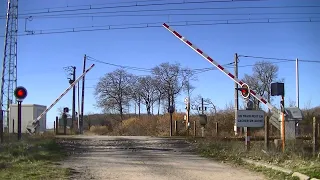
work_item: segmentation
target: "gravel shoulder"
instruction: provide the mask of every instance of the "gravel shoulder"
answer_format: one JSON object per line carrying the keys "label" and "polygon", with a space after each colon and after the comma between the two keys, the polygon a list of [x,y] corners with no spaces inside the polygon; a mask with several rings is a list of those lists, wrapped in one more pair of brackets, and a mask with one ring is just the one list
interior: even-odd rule
{"label": "gravel shoulder", "polygon": [[182,180],[196,180],[200,179],[213,180],[221,179],[236,180],[240,179],[247,180],[264,180],[264,176],[241,168],[213,161],[199,156],[195,154],[192,146],[183,139],[175,138],[176,139],[150,137],[128,136],[123,137],[119,136],[80,136],[66,137],[60,136],[60,141],[73,155],[61,163],[63,167],[72,168],[74,172],[72,179],[84,180],[89,179],[114,180],[148,180],[152,179],[157,180]]}

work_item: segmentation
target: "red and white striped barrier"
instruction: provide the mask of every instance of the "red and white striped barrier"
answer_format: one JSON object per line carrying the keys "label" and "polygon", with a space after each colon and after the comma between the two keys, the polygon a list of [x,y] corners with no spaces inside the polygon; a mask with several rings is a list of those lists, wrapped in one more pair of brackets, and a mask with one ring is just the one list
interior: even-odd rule
{"label": "red and white striped barrier", "polygon": [[80,81],[87,73],[88,72],[93,68],[95,64],[93,64],[80,76],[71,84],[70,85],[54,102],[45,110],[34,120],[29,122],[27,129],[29,133],[34,133],[36,128],[39,126],[39,121],[54,105],[65,95]]}
{"label": "red and white striped barrier", "polygon": [[[221,71],[225,74],[235,82],[241,86],[245,83],[243,82],[237,78],[231,73],[221,65],[214,60],[208,55],[194,44],[192,43],[184,37],[179,33],[170,27],[168,24],[164,23],[163,26],[175,36],[204,58],[219,69]],[[271,104],[266,100],[254,91],[250,89],[250,94],[268,107],[272,112],[280,114],[280,111]]]}

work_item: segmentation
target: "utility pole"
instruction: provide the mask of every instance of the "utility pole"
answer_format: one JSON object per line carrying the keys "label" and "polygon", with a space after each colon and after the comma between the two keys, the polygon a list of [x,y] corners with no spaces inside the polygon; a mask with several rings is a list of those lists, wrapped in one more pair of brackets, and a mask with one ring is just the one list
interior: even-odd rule
{"label": "utility pole", "polygon": [[[296,107],[299,108],[299,62],[297,57],[296,60]],[[297,136],[299,134],[299,130],[298,125],[299,127],[299,123],[300,122],[296,121],[295,132]]]}
{"label": "utility pole", "polygon": [[[80,123],[80,134],[83,134],[83,123],[84,117],[83,119],[84,113],[84,101],[85,85],[85,76],[83,76],[82,81],[82,90],[81,105],[81,117],[79,125]],[[83,74],[86,70],[86,55],[84,55],[83,64]]]}
{"label": "utility pole", "polygon": [[[72,103],[72,120],[71,127],[69,128],[73,129],[73,124],[75,121],[75,116],[76,116],[75,114],[76,110],[75,112],[76,98],[76,86],[73,87]],[[71,67],[73,68],[72,79],[72,83],[69,84],[71,84],[75,81],[76,77],[76,68],[75,66]]]}
{"label": "utility pole", "polygon": [[296,60],[296,107],[300,108],[299,107],[299,66],[297,65],[299,65],[298,61],[298,57]]}
{"label": "utility pole", "polygon": [[[235,95],[234,93],[235,99],[235,116],[234,129],[236,137],[238,134],[238,130],[236,122],[237,122],[237,112],[239,109],[239,96],[237,88],[238,88],[238,85],[235,81]],[[235,53],[234,62],[234,69],[235,77],[238,78],[238,55],[239,54]],[[242,129],[243,128],[240,128],[240,133]]]}

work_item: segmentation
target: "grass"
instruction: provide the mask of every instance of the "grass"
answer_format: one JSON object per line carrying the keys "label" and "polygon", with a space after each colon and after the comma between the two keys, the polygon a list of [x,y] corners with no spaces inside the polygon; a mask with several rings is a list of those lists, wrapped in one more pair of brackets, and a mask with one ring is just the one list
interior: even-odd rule
{"label": "grass", "polygon": [[70,170],[59,167],[55,165],[55,162],[59,161],[67,155],[62,149],[58,143],[51,137],[41,138],[33,138],[25,139],[19,142],[5,143],[0,145],[0,179],[16,180],[21,179],[28,179],[32,180],[39,179],[67,179],[70,173]]}
{"label": "grass", "polygon": [[229,142],[217,140],[204,140],[197,140],[196,144],[199,153],[203,156],[211,158],[220,161],[230,162],[234,164],[239,166],[239,165],[258,172],[261,172],[271,179],[295,179],[290,175],[280,172],[264,167],[256,167],[245,163],[240,159],[244,158],[261,161],[267,163],[275,165],[296,171],[307,175],[313,178],[320,178],[320,163],[319,159],[314,158],[307,152],[303,152],[303,146],[307,143],[303,143],[298,146],[291,145],[287,147],[287,151],[283,153],[273,150],[268,151],[268,153],[262,152],[263,146],[263,142],[251,142],[251,147],[250,151],[245,151],[244,146],[244,142],[235,142],[229,141]]}

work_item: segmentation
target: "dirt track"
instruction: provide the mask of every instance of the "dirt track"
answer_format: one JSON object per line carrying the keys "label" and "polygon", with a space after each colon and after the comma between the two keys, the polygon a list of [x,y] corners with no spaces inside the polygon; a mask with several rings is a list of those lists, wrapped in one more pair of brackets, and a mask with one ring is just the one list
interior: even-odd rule
{"label": "dirt track", "polygon": [[179,139],[156,138],[150,137],[122,137],[92,136],[80,136],[74,139],[63,140],[64,145],[68,147],[74,154],[62,163],[64,167],[69,167],[80,173],[76,173],[72,179],[82,180],[86,179],[117,180],[197,180],[217,180],[221,179],[236,180],[261,180],[265,177],[255,174],[246,170],[233,167],[200,157],[194,154],[190,145],[183,140]]}

